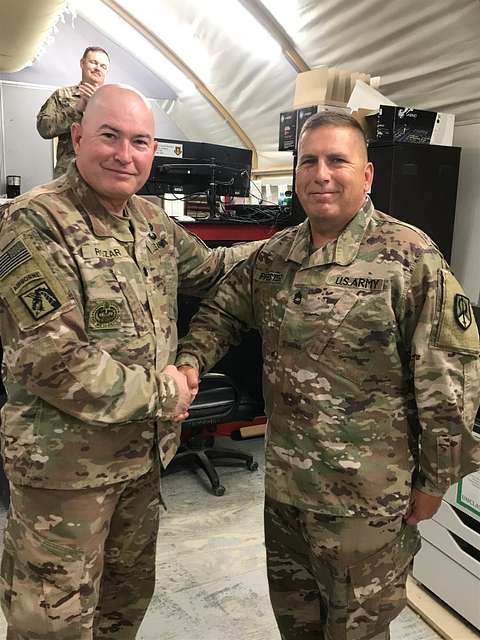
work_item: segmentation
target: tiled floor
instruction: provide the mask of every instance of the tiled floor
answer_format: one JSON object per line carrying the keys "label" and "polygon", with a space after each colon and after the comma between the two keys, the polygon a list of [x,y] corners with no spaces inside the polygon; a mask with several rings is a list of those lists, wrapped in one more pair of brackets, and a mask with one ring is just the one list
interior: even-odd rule
{"label": "tiled floor", "polygon": [[[158,541],[157,586],[153,600],[138,636],[138,640],[281,640],[269,604],[265,571],[262,523],[263,480],[263,441],[259,439],[231,444],[253,453],[260,466],[259,470],[253,473],[239,468],[226,468],[221,471],[222,481],[227,491],[223,497],[215,497],[208,492],[202,477],[183,470],[163,478],[164,495],[169,508],[162,518]],[[439,640],[439,636],[424,623],[413,611],[406,609],[392,625],[392,640]],[[0,618],[0,637],[5,638],[5,623]],[[4,514],[0,518],[3,528]]]}

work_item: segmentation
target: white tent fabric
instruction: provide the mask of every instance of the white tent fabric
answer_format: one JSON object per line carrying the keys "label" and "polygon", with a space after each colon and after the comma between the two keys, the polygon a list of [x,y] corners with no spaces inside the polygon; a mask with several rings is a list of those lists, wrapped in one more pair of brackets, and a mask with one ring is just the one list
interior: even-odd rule
{"label": "white tent fabric", "polygon": [[[263,0],[264,4],[292,39],[297,50],[310,67],[333,66],[381,76],[380,91],[400,105],[455,113],[457,121],[480,122],[480,2],[476,0],[396,0],[388,2],[381,0]],[[266,57],[263,39],[268,40],[270,36],[249,32],[249,22],[239,20],[237,0],[160,0],[154,3],[131,0],[120,0],[120,4],[150,30],[156,32],[179,54],[229,111],[252,140],[259,154],[259,167],[288,166],[291,160],[289,154],[278,152],[278,120],[280,112],[292,108],[296,72],[281,52]],[[189,138],[227,144],[239,145],[237,136],[201,95],[195,92],[189,95],[180,93],[169,115]],[[94,19],[91,12],[80,9],[85,18]]]}
{"label": "white tent fabric", "polygon": [[[85,19],[138,58],[174,89],[177,99],[163,102],[162,107],[187,138],[236,146],[246,144],[226,120],[191,82],[180,82],[171,64],[165,66],[159,53],[145,35],[134,32],[114,11],[120,7],[163,42],[181,59],[220,102],[253,144],[259,156],[258,168],[286,167],[291,165],[291,154],[277,151],[279,113],[292,108],[296,71],[269,35],[238,0],[89,0],[68,2]],[[455,113],[457,122],[480,122],[480,1],[474,0],[261,0],[292,41],[297,51],[310,68],[333,66],[381,77],[380,91],[399,105]]]}

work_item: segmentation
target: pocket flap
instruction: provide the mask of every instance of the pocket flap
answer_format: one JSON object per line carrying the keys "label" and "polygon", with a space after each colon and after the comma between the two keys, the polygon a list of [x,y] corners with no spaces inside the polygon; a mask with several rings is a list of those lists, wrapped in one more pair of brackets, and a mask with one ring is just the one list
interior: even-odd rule
{"label": "pocket flap", "polygon": [[386,586],[395,580],[398,576],[402,574],[420,547],[420,537],[416,526],[404,524],[397,537],[374,554],[349,567],[349,572],[354,593],[357,600],[361,602],[381,591]]}
{"label": "pocket flap", "polygon": [[79,549],[57,545],[36,533],[28,530],[21,524],[14,520],[9,520],[5,533],[4,543],[6,552],[19,561],[26,571],[31,571],[39,577],[42,582],[53,585],[62,590],[67,590],[73,588],[78,589],[84,568],[84,556]]}

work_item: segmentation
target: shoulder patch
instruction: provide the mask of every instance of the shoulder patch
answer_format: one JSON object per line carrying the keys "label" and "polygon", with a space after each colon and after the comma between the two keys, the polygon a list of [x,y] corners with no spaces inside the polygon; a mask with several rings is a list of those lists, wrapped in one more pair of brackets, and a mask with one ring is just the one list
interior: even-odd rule
{"label": "shoulder patch", "polygon": [[17,237],[7,238],[0,252],[0,294],[2,298],[21,330],[25,331],[41,325],[73,307],[75,302],[59,278],[55,275],[47,261],[48,248],[41,252],[29,231]]}
{"label": "shoulder patch", "polygon": [[463,330],[467,330],[470,326],[472,322],[472,313],[470,301],[467,297],[462,294],[455,294],[454,303],[454,315],[455,319],[459,325]]}
{"label": "shoulder patch", "polygon": [[32,258],[32,254],[23,241],[19,239],[0,253],[0,280],[2,280],[21,265],[31,260]]}
{"label": "shoulder patch", "polygon": [[39,282],[26,291],[20,294],[20,298],[34,320],[38,320],[55,310],[60,308],[61,304],[55,293],[49,285],[45,281]]}
{"label": "shoulder patch", "polygon": [[464,293],[460,285],[451,272],[445,269],[441,269],[438,274],[437,283],[437,303],[436,307],[437,319],[437,326],[433,341],[435,347],[456,352],[466,352],[476,354],[480,352],[478,329],[474,320],[470,300]]}

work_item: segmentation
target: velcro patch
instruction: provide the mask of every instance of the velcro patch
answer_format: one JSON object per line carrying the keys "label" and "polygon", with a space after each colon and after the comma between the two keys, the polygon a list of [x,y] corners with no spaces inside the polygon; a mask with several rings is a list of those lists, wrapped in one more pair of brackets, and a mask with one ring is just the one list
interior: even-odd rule
{"label": "velcro patch", "polygon": [[454,315],[455,319],[459,325],[463,330],[467,330],[470,326],[472,322],[472,311],[470,301],[467,297],[462,294],[456,294],[454,300]]}
{"label": "velcro patch", "polygon": [[32,255],[23,241],[20,238],[0,254],[0,279],[4,279],[9,274],[22,264],[32,259]]}
{"label": "velcro patch", "polygon": [[110,329],[116,329],[121,327],[121,312],[122,304],[121,300],[103,299],[94,301],[89,311],[88,320],[88,327],[91,329],[101,330]]}
{"label": "velcro patch", "polygon": [[112,243],[111,241],[101,241],[99,242],[86,244],[81,247],[82,256],[87,259],[96,258],[98,259],[103,258],[113,259],[113,260],[124,257],[128,257],[128,252],[126,248],[116,243]]}
{"label": "velcro patch", "polygon": [[42,281],[21,294],[19,297],[27,308],[34,321],[40,319],[55,310],[60,308],[61,304],[54,292],[45,281]]}
{"label": "velcro patch", "polygon": [[274,271],[270,271],[266,272],[262,272],[256,273],[255,278],[257,281],[269,283],[278,283],[282,282],[284,278],[284,274],[280,272]]}
{"label": "velcro patch", "polygon": [[353,289],[359,289],[371,291],[382,291],[384,287],[384,280],[379,278],[374,278],[370,276],[346,275],[340,275],[330,275],[327,279],[326,283],[330,286],[338,286]]}
{"label": "velcro patch", "polygon": [[455,352],[466,352],[479,354],[479,341],[477,325],[473,318],[470,300],[465,295],[460,285],[451,272],[443,269],[439,271],[437,285],[437,307],[438,321],[434,341],[434,345],[439,348]]}
{"label": "velcro patch", "polygon": [[38,270],[28,272],[21,276],[12,286],[12,290],[16,295],[22,290],[24,286],[33,281],[36,280],[44,279],[44,275]]}

